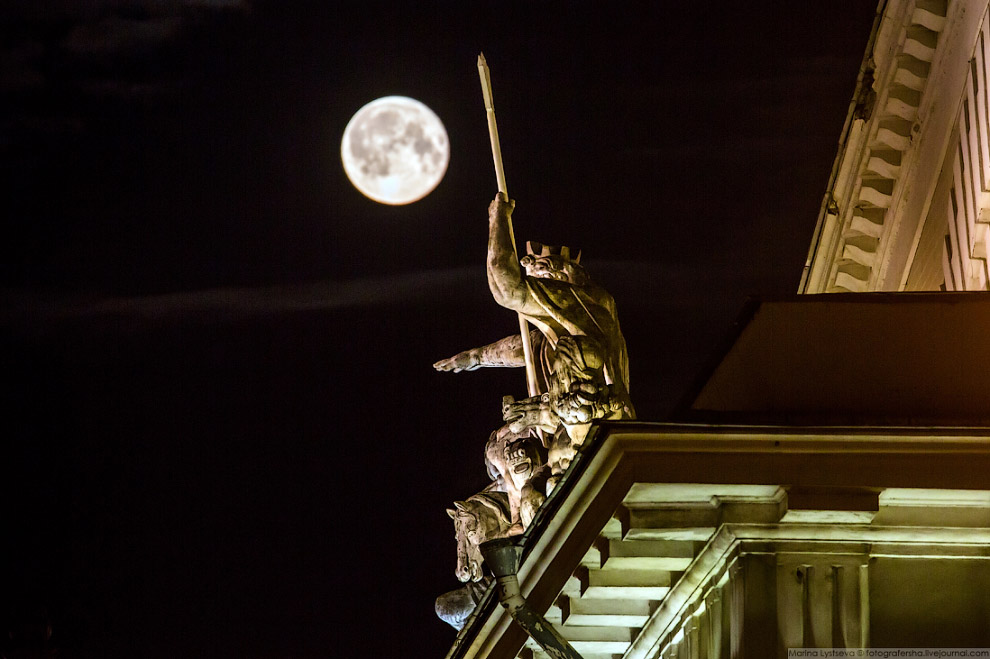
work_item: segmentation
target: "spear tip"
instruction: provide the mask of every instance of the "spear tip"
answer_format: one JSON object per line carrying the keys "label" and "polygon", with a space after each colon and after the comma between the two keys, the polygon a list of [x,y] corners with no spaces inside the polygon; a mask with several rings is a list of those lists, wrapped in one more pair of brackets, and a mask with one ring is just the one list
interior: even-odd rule
{"label": "spear tip", "polygon": [[486,110],[494,110],[489,68],[482,52],[478,57],[478,69],[481,82]]}

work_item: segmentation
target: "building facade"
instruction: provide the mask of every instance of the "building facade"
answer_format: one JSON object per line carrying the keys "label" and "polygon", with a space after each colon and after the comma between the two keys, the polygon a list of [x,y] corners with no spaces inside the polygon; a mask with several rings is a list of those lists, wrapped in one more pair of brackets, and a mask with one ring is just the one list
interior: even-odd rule
{"label": "building facade", "polygon": [[887,291],[988,290],[987,244],[990,221],[990,91],[988,84],[990,41],[987,3],[981,0],[887,0],[880,3],[877,20],[862,65],[808,257],[799,293]]}

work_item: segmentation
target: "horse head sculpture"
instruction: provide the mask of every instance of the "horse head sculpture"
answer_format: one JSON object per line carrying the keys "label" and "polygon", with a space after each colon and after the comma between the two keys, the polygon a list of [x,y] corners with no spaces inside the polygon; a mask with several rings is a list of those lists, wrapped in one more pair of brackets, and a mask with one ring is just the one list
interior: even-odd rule
{"label": "horse head sculpture", "polygon": [[483,559],[479,547],[482,542],[508,535],[509,530],[512,525],[508,495],[503,492],[485,491],[469,497],[466,501],[456,501],[453,509],[447,509],[447,514],[454,520],[455,534],[457,541],[457,567],[454,573],[461,582],[480,581],[484,576],[482,568]]}

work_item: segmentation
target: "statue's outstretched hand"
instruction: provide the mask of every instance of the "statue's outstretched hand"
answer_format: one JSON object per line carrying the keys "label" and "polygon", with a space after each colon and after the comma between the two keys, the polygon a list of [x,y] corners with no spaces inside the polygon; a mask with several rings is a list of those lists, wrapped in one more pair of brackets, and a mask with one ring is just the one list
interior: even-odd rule
{"label": "statue's outstretched hand", "polygon": [[463,371],[472,371],[478,369],[481,365],[473,358],[472,351],[464,351],[446,359],[435,362],[433,366],[437,371],[457,373]]}

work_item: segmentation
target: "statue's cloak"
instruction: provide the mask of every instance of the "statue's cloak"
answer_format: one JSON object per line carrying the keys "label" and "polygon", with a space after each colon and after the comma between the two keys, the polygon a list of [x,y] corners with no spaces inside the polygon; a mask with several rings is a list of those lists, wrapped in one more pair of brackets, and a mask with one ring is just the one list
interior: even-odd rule
{"label": "statue's cloak", "polygon": [[542,368],[547,369],[548,349],[552,350],[562,336],[587,336],[598,342],[604,351],[606,381],[615,387],[617,393],[628,402],[629,380],[628,354],[625,341],[620,329],[614,300],[608,292],[593,283],[581,286],[554,279],[526,277],[525,281],[530,295],[543,311],[540,315],[525,314],[527,319],[540,329],[546,338],[541,350]]}

